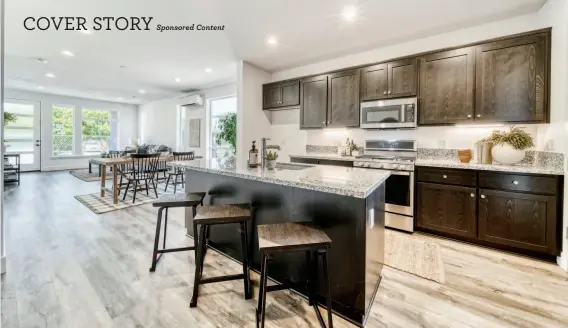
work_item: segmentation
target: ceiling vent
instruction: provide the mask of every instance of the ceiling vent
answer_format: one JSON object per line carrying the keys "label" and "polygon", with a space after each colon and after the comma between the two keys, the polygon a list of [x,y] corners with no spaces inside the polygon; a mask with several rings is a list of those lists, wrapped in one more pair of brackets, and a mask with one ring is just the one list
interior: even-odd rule
{"label": "ceiling vent", "polygon": [[180,104],[183,106],[203,106],[204,103],[202,95],[196,94],[195,95],[191,95],[185,96],[180,97]]}

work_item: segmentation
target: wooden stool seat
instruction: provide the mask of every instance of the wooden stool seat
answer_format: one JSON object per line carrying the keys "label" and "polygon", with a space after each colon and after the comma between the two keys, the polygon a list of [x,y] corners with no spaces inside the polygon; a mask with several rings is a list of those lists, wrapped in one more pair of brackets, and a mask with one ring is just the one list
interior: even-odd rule
{"label": "wooden stool seat", "polygon": [[300,250],[327,247],[331,246],[331,239],[322,231],[299,224],[295,223],[285,223],[281,224],[258,225],[259,252],[275,252],[285,250]]}
{"label": "wooden stool seat", "polygon": [[249,204],[224,204],[222,205],[206,205],[198,208],[197,213],[193,219],[194,224],[205,224],[209,225],[230,223],[234,223],[251,220],[251,212]]}
{"label": "wooden stool seat", "polygon": [[161,197],[156,201],[152,203],[153,207],[190,207],[200,205],[207,193],[201,192],[196,193],[189,193],[171,194],[167,194]]}

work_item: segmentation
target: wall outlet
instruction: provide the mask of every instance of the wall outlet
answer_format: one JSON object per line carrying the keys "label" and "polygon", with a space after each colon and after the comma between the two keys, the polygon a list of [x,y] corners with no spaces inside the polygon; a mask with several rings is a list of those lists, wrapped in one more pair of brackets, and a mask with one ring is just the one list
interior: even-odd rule
{"label": "wall outlet", "polygon": [[554,140],[551,139],[551,140],[546,141],[545,146],[545,150],[550,151],[554,151]]}
{"label": "wall outlet", "polygon": [[446,140],[442,139],[438,141],[438,144],[439,148],[444,149],[446,148]]}

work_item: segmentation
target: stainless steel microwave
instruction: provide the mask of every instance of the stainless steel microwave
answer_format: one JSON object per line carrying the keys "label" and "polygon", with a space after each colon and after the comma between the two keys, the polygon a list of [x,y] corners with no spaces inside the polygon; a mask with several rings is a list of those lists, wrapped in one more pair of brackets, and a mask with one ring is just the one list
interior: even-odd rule
{"label": "stainless steel microwave", "polygon": [[362,102],[360,109],[361,113],[360,118],[360,128],[367,129],[391,129],[412,128],[416,128],[417,124],[417,97],[406,98],[370,101]]}

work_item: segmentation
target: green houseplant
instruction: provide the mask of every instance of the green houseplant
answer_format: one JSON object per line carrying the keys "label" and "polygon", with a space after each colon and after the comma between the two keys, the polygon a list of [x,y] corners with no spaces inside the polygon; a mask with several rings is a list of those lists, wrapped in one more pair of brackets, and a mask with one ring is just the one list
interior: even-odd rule
{"label": "green houseplant", "polygon": [[275,169],[276,165],[276,161],[278,157],[278,153],[275,151],[273,152],[269,150],[266,156],[267,163],[267,167],[270,171],[271,170]]}
{"label": "green houseplant", "polygon": [[220,119],[217,127],[220,131],[215,140],[217,145],[221,145],[224,141],[230,145],[233,155],[235,154],[236,150],[236,137],[237,117],[236,113],[231,113],[226,116]]}
{"label": "green houseplant", "polygon": [[502,164],[506,164],[510,165],[518,163],[525,158],[526,150],[535,146],[534,141],[532,136],[522,129],[518,127],[513,126],[507,131],[501,131],[497,130],[493,131],[491,135],[484,140],[493,144],[491,152],[493,159]]}
{"label": "green houseplant", "polygon": [[6,126],[10,123],[15,123],[17,121],[17,117],[13,113],[5,112],[4,113],[4,126]]}

